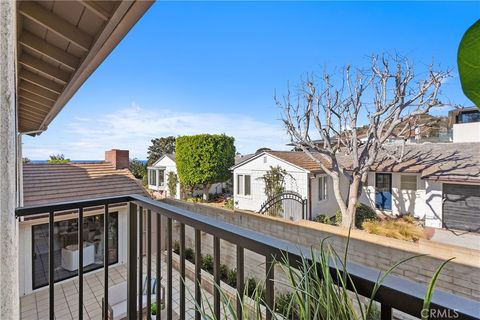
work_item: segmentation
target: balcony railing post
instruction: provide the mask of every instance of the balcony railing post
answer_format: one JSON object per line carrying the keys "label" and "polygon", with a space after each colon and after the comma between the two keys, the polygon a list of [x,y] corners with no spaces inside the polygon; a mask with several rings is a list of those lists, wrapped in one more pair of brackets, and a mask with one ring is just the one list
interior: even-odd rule
{"label": "balcony railing post", "polygon": [[195,301],[196,305],[195,312],[195,320],[200,320],[201,318],[200,310],[202,302],[201,301],[201,260],[202,262],[201,255],[201,232],[199,229],[195,229]]}
{"label": "balcony railing post", "polygon": [[79,208],[78,213],[78,246],[79,250],[78,279],[79,283],[78,284],[78,288],[79,310],[78,319],[81,320],[83,319],[83,253],[83,240],[84,242],[83,235],[83,208]]}
{"label": "balcony railing post", "polygon": [[54,261],[54,212],[50,210],[49,215],[49,318],[52,320],[55,318],[54,313],[54,272],[55,268]]}
{"label": "balcony railing post", "polygon": [[213,258],[214,262],[213,266],[214,270],[213,269],[214,275],[214,314],[216,319],[220,319],[220,238],[216,237],[213,237],[213,249],[214,253]]}
{"label": "balcony railing post", "polygon": [[109,263],[109,248],[108,241],[109,219],[109,211],[108,204],[105,204],[104,209],[104,294],[103,315],[103,319],[108,319],[108,279],[109,267],[108,269]]}
{"label": "balcony railing post", "polygon": [[387,305],[384,303],[382,304],[381,305],[381,320],[392,320],[392,310],[391,306]]}
{"label": "balcony railing post", "polygon": [[271,320],[272,318],[272,313],[274,305],[274,265],[273,260],[271,256],[267,256],[266,259],[266,269],[265,292],[265,297],[267,306],[266,311],[266,318],[267,320]]}
{"label": "balcony railing post", "polygon": [[127,262],[127,316],[129,320],[133,320],[137,318],[137,309],[136,311],[137,303],[136,299],[137,295],[137,207],[135,203],[131,202],[129,203],[128,218],[128,228],[127,245],[128,249]]}
{"label": "balcony railing post", "polygon": [[182,224],[180,224],[180,285],[180,320],[185,320],[185,286],[186,282],[185,277],[185,226],[182,222]]}
{"label": "balcony railing post", "polygon": [[242,315],[243,311],[243,306],[244,284],[244,250],[242,246],[237,245],[236,261],[237,271],[236,285],[238,294],[237,299],[237,319],[243,319]]}
{"label": "balcony railing post", "polygon": [[138,297],[137,295],[138,301],[138,318],[142,320],[143,308],[143,290],[142,286],[143,280],[143,208],[139,205],[138,218],[138,269]]}
{"label": "balcony railing post", "polygon": [[161,234],[162,236],[161,227],[162,227],[161,220],[161,215],[157,213],[156,216],[156,227],[157,231],[156,246],[156,270],[157,286],[156,295],[157,307],[156,320],[161,320],[161,313],[158,307],[160,305],[161,297],[162,299],[161,292],[161,250],[162,252],[161,245]]}
{"label": "balcony railing post", "polygon": [[[152,232],[151,223],[151,210],[147,210],[147,220],[146,225],[147,223],[146,229],[147,227],[146,233],[147,231],[147,244],[146,242],[147,250],[147,304],[147,320],[151,320],[151,297],[152,293],[151,291],[152,287],[151,282],[151,258],[152,260],[151,253],[151,230]],[[160,284],[158,281],[158,285]]]}
{"label": "balcony railing post", "polygon": [[168,296],[167,305],[167,319],[172,319],[173,308],[172,303],[173,305],[173,278],[172,273],[173,269],[172,256],[172,247],[173,249],[172,240],[172,219],[168,217],[167,222],[167,292],[167,298]]}

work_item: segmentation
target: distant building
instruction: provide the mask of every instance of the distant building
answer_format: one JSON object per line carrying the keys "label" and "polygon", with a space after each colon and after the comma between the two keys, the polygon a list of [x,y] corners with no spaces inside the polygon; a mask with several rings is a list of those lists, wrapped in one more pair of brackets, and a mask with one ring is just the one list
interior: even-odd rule
{"label": "distant building", "polygon": [[471,108],[457,109],[453,110],[449,112],[448,117],[449,121],[449,125],[452,131],[453,137],[453,142],[480,142],[480,110],[476,107],[469,107]]}

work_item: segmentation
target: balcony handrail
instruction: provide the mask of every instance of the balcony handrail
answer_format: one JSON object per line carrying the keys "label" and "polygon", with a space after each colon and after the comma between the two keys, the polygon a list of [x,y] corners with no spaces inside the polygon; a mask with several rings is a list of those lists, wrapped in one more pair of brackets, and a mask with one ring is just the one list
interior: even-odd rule
{"label": "balcony handrail", "polygon": [[[309,257],[311,249],[229,223],[215,219],[139,195],[127,195],[65,202],[33,206],[20,207],[15,210],[16,217],[24,217],[52,212],[71,210],[75,209],[130,202],[156,213],[226,241],[264,256],[280,258],[286,256],[293,265],[298,264],[302,257]],[[423,302],[427,286],[413,281],[393,275],[388,275],[373,299],[382,305],[382,313],[384,307],[392,308],[416,317],[420,317],[423,307]],[[441,314],[445,312],[457,315],[456,319],[478,319],[480,307],[480,302],[436,289],[431,300],[430,308],[435,309]],[[358,293],[363,296],[370,297],[373,289],[382,271],[347,261],[346,269]],[[334,275],[341,271],[335,263],[331,261],[330,270]]]}

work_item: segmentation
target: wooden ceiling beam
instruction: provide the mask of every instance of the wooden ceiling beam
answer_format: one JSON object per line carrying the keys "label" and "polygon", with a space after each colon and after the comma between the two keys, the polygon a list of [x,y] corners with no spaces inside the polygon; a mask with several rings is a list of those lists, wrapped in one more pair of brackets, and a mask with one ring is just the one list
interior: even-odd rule
{"label": "wooden ceiling beam", "polygon": [[59,81],[65,84],[69,81],[70,77],[70,73],[67,72],[55,67],[48,63],[42,60],[25,53],[23,53],[18,61],[21,65],[27,66],[41,73],[54,78]]}
{"label": "wooden ceiling beam", "polygon": [[68,68],[75,72],[80,63],[80,59],[66,52],[38,37],[29,32],[24,30],[19,40],[22,45],[31,49],[40,54],[44,55]]}
{"label": "wooden ceiling beam", "polygon": [[46,9],[42,6],[32,1],[25,1],[27,2],[22,2],[19,8],[19,12],[24,16],[32,20],[65,39],[73,43],[77,46],[85,51],[88,51],[93,41],[92,37],[79,29],[75,26]]}
{"label": "wooden ceiling beam", "polygon": [[33,101],[20,97],[19,102],[19,104],[26,106],[30,108],[35,109],[41,112],[50,112],[51,108],[40,104],[34,101]]}
{"label": "wooden ceiling beam", "polygon": [[36,120],[31,118],[28,116],[24,114],[19,113],[18,118],[19,116],[20,121],[22,121],[27,122],[36,127],[39,127],[41,125],[41,121]]}
{"label": "wooden ceiling beam", "polygon": [[42,87],[27,81],[22,80],[20,83],[19,88],[20,88],[26,91],[52,101],[55,102],[58,97],[58,94],[54,93],[49,90],[45,89]]}
{"label": "wooden ceiling beam", "polygon": [[109,12],[103,8],[100,4],[95,1],[85,0],[80,0],[81,3],[90,11],[96,15],[100,18],[105,21],[108,21],[110,17],[110,12]]}
{"label": "wooden ceiling beam", "polygon": [[19,108],[19,114],[23,114],[27,115],[36,119],[41,118],[42,121],[46,115],[46,113],[42,113],[35,110],[24,108]]}
{"label": "wooden ceiling beam", "polygon": [[26,91],[21,88],[20,89],[18,92],[18,96],[25,99],[32,101],[50,108],[54,105],[55,102],[44,98]]}
{"label": "wooden ceiling beam", "polygon": [[52,92],[57,94],[61,94],[64,88],[65,87],[49,79],[43,77],[28,70],[24,69],[19,73],[19,78],[26,81],[30,82],[43,88],[52,91]]}

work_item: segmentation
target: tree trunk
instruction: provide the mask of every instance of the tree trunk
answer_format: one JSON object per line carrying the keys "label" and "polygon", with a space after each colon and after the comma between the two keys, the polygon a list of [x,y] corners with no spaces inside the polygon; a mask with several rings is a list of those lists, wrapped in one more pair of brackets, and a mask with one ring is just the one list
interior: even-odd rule
{"label": "tree trunk", "polygon": [[359,194],[359,190],[361,183],[361,177],[357,175],[353,175],[353,180],[349,187],[349,197],[347,200],[347,207],[345,213],[342,212],[342,221],[341,226],[347,228],[355,228],[356,205],[357,205]]}
{"label": "tree trunk", "polygon": [[347,207],[341,193],[340,184],[340,179],[338,174],[333,172],[330,176],[332,177],[333,185],[333,191],[341,212],[342,214],[342,227],[344,219],[343,218],[347,212]]}
{"label": "tree trunk", "polygon": [[211,185],[209,184],[210,185],[205,185],[203,191],[203,199],[206,203],[209,199],[209,192]]}

